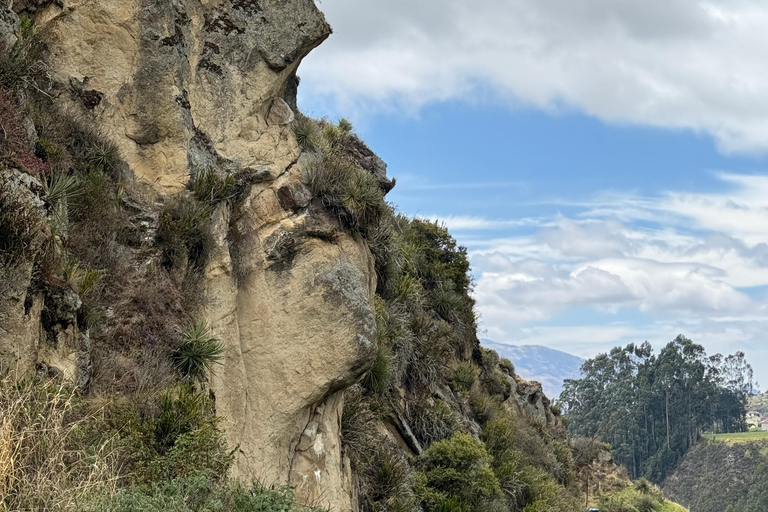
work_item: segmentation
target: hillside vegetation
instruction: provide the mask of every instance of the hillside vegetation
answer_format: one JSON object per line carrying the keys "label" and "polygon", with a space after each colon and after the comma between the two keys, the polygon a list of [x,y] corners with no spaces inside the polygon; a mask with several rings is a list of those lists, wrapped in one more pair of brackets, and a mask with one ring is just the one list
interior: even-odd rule
{"label": "hillside vegetation", "polygon": [[742,435],[723,435],[714,439],[704,439],[683,458],[675,470],[662,484],[663,491],[673,499],[689,508],[691,512],[752,512],[768,510],[768,440],[748,440]]}
{"label": "hillside vegetation", "polygon": [[582,368],[582,379],[567,381],[560,399],[569,420],[569,432],[574,435],[598,438],[611,444],[614,460],[627,467],[632,478],[643,476],[658,484],[670,474],[682,456],[697,444],[703,432],[741,432],[746,430],[745,418],[747,398],[752,388],[752,370],[741,352],[725,358],[719,355],[708,357],[703,347],[680,335],[655,355],[649,343],[618,348],[587,361]]}
{"label": "hillside vegetation", "polygon": [[768,393],[762,393],[762,394],[750,396],[748,403],[748,409],[756,411],[760,413],[763,419],[768,418]]}
{"label": "hillside vegetation", "polygon": [[580,375],[581,366],[586,361],[579,357],[557,350],[542,346],[532,345],[515,346],[498,343],[488,339],[481,339],[481,344],[485,347],[495,350],[503,357],[513,360],[517,371],[524,379],[540,382],[546,394],[554,398],[559,396],[562,391],[565,379],[577,379]]}

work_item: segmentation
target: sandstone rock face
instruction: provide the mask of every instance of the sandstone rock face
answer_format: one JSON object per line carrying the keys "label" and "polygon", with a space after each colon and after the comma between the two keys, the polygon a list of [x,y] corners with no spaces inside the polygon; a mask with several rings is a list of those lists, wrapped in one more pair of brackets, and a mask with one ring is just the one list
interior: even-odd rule
{"label": "sandstone rock face", "polygon": [[159,193],[178,191],[187,181],[190,168],[211,166],[225,162],[244,167],[266,166],[275,178],[298,156],[298,149],[289,132],[293,114],[282,98],[288,81],[305,55],[329,35],[330,28],[311,0],[68,0],[35,7],[38,25],[42,27],[49,46],[52,75],[62,90],[62,97],[91,118],[119,145],[122,154],[136,175],[155,185]]}
{"label": "sandstone rock face", "polygon": [[375,319],[371,310],[375,287],[373,260],[365,242],[342,232],[322,239],[309,234],[333,230],[333,221],[320,209],[296,207],[296,199],[281,207],[279,190],[300,190],[301,169],[297,164],[276,181],[255,185],[243,204],[230,213],[223,207],[218,213],[216,233],[225,233],[227,224],[236,239],[220,236],[213,260],[205,275],[210,302],[208,314],[219,338],[228,341],[224,365],[211,377],[218,412],[225,418],[225,426],[232,445],[239,445],[235,471],[239,477],[295,484],[298,498],[307,503],[316,503],[337,510],[352,510],[350,464],[342,457],[340,436],[341,392],[357,380],[375,356]]}
{"label": "sandstone rock face", "polygon": [[[233,208],[222,205],[214,214],[215,249],[204,273],[204,315],[226,348],[224,362],[210,378],[211,388],[231,446],[236,448],[235,477],[272,484],[293,483],[299,500],[341,511],[354,510],[350,467],[341,450],[340,422],[343,390],[357,381],[375,357],[375,320],[372,307],[376,284],[373,259],[365,241],[339,229],[338,221],[328,214],[302,183],[305,164],[293,134],[296,70],[302,58],[329,35],[330,28],[312,0],[65,0],[54,2],[34,0],[19,3],[33,15],[48,46],[51,71],[61,101],[90,120],[119,146],[120,152],[137,178],[150,184],[158,197],[180,192],[193,172],[206,168],[244,173],[251,178],[243,201]],[[368,150],[364,155],[380,181],[386,182],[385,165]]]}

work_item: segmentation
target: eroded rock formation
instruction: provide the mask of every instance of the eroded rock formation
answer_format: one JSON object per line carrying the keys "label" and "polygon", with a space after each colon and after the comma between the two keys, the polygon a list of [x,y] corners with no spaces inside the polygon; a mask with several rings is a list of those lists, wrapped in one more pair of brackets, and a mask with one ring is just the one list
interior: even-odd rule
{"label": "eroded rock formation", "polygon": [[[211,377],[211,388],[231,446],[237,448],[234,475],[246,480],[295,484],[299,501],[344,510],[353,509],[351,472],[341,450],[340,423],[343,390],[358,380],[375,355],[375,322],[372,305],[376,285],[372,257],[364,239],[338,230],[338,221],[316,202],[303,184],[304,163],[291,128],[295,113],[284,98],[295,96],[296,70],[303,57],[330,34],[330,28],[312,0],[68,0],[15,2],[14,10],[33,16],[46,46],[49,71],[57,100],[115,142],[133,174],[158,201],[181,191],[193,174],[212,167],[250,176],[248,187],[235,208],[219,207],[213,218],[214,249],[203,272],[204,316],[226,349],[223,365]],[[16,329],[3,337],[2,349],[29,346],[22,356],[9,355],[22,368],[36,364],[83,374],[88,337],[77,331],[76,304],[64,297],[31,297],[33,311],[24,308],[26,284],[21,282],[11,324]],[[361,154],[385,183],[385,169],[374,155]],[[58,337],[49,344],[34,338],[48,333]],[[46,315],[46,310],[68,306],[75,309]],[[10,29],[18,22],[6,11]],[[51,324],[41,330],[34,322]]]}

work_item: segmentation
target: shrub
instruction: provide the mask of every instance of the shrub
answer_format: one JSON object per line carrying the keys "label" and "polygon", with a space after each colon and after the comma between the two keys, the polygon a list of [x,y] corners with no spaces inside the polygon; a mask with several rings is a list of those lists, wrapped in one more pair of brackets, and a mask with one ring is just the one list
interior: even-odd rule
{"label": "shrub", "polygon": [[105,137],[94,134],[94,140],[91,141],[86,150],[85,161],[91,164],[93,168],[100,170],[115,179],[120,177],[117,173],[120,168],[121,158],[117,145]]}
{"label": "shrub", "polygon": [[451,321],[455,319],[465,303],[464,297],[455,291],[453,283],[449,281],[438,284],[436,288],[430,294],[432,304],[434,309],[441,317],[447,321]]}
{"label": "shrub", "polygon": [[146,402],[138,401],[135,396],[130,400],[115,400],[107,409],[107,429],[120,432],[121,439],[126,455],[125,465],[136,484],[144,484],[202,473],[219,480],[225,478],[233,459],[233,453],[227,450],[223,434],[219,427],[219,419],[214,414],[213,400],[204,393],[197,391],[189,385],[170,387],[160,394],[159,400],[151,398]]}
{"label": "shrub", "polygon": [[492,397],[481,391],[470,393],[470,405],[475,416],[481,423],[487,422],[502,406],[497,397]]}
{"label": "shrub", "polygon": [[317,510],[296,506],[293,490],[289,487],[268,488],[259,484],[247,486],[234,481],[222,483],[213,480],[203,473],[191,476],[153,484],[144,488],[122,490],[112,495],[93,498],[84,509],[87,512],[210,512],[220,511],[241,512],[284,512]]}
{"label": "shrub", "polygon": [[483,367],[489,370],[495,369],[499,365],[500,359],[499,355],[495,350],[483,348],[481,346],[482,361]]}
{"label": "shrub", "polygon": [[157,242],[162,248],[162,265],[169,269],[183,269],[188,265],[193,269],[202,269],[207,261],[214,242],[210,230],[210,207],[193,198],[176,198],[168,202],[161,211],[157,233]]}
{"label": "shrub", "polygon": [[204,322],[198,321],[187,328],[181,335],[181,342],[173,355],[173,361],[178,371],[186,378],[199,381],[204,381],[208,372],[213,372],[214,365],[219,364],[224,352],[224,346],[219,340],[211,335],[208,325]]}
{"label": "shrub", "polygon": [[95,287],[98,283],[101,276],[97,270],[83,267],[78,259],[71,255],[69,259],[64,265],[63,270],[63,281],[82,297],[88,295]]}
{"label": "shrub", "polygon": [[391,365],[392,365],[390,349],[384,345],[378,344],[376,356],[371,367],[365,374],[362,381],[363,386],[370,392],[379,395],[384,395],[389,389],[391,378]]}
{"label": "shrub", "polygon": [[215,169],[209,168],[199,170],[194,173],[188,184],[188,189],[192,191],[196,199],[202,203],[207,205],[211,208],[222,202],[231,200],[235,197],[236,183],[235,176],[230,174],[223,177],[218,174]]}
{"label": "shrub", "polygon": [[380,189],[378,181],[370,172],[360,168],[355,168],[346,178],[340,194],[341,202],[351,217],[352,225],[366,232],[367,227],[377,225],[386,210],[383,191]]}
{"label": "shrub", "polygon": [[412,511],[417,503],[413,491],[413,470],[398,446],[391,446],[386,440],[370,447],[362,463],[358,460],[357,469],[357,476],[361,486],[361,500],[364,504],[363,510],[393,510]]}
{"label": "shrub", "polygon": [[452,380],[455,390],[462,392],[468,392],[477,378],[477,371],[473,365],[469,363],[459,363],[453,371]]}
{"label": "shrub", "polygon": [[341,118],[338,123],[338,128],[343,132],[347,134],[351,133],[353,130],[353,126],[351,122],[345,118]]}
{"label": "shrub", "polygon": [[482,374],[482,382],[488,393],[492,396],[498,396],[505,400],[510,396],[511,390],[511,384],[506,375],[497,370],[493,369],[494,370],[485,370]]}
{"label": "shrub", "polygon": [[376,432],[377,418],[369,406],[370,402],[363,396],[362,389],[358,386],[353,386],[344,393],[344,402],[341,421],[341,430],[342,442],[345,450],[354,464],[363,461],[368,448],[377,444]]}
{"label": "shrub", "polygon": [[450,438],[461,429],[461,419],[458,414],[454,411],[442,400],[436,400],[433,407],[426,402],[422,402],[418,404],[409,411],[408,417],[410,425],[414,433],[421,443],[426,448],[435,442]]}
{"label": "shrub", "polygon": [[51,207],[53,223],[59,232],[66,233],[69,223],[70,216],[69,211],[74,199],[82,195],[84,191],[79,180],[76,176],[68,175],[64,173],[53,173],[49,179],[44,182],[47,199]]}
{"label": "shrub", "polygon": [[367,236],[390,211],[384,199],[384,192],[375,176],[358,165],[352,157],[344,152],[343,141],[348,135],[337,127],[327,123],[318,137],[319,141],[316,145],[320,153],[319,157],[307,166],[305,180],[314,196],[321,198],[325,206],[334,211],[343,227]]}
{"label": "shrub", "polygon": [[514,377],[515,373],[515,369],[514,365],[510,360],[506,358],[502,358],[499,362],[499,367],[504,371],[511,377]]}
{"label": "shrub", "polygon": [[444,510],[447,505],[453,509],[482,510],[492,510],[500,505],[502,498],[501,490],[490,464],[492,459],[482,442],[465,433],[458,432],[451,438],[433,444],[418,458],[421,471],[420,484],[424,507],[428,511]]}
{"label": "shrub", "polygon": [[47,221],[43,212],[28,202],[18,192],[10,180],[6,181],[0,178],[0,261],[4,266],[11,267],[23,261],[32,261],[36,255],[41,239],[45,237]]}
{"label": "shrub", "polygon": [[42,46],[35,36],[35,25],[28,17],[22,17],[19,29],[16,34],[17,39],[11,48],[0,48],[0,83],[3,87],[17,91],[23,94],[29,89],[39,90],[48,89],[50,81],[47,67],[41,58]]}
{"label": "shrub", "polygon": [[316,139],[318,130],[314,121],[306,116],[298,115],[294,127],[294,134],[299,148],[305,151],[315,151],[317,143]]}

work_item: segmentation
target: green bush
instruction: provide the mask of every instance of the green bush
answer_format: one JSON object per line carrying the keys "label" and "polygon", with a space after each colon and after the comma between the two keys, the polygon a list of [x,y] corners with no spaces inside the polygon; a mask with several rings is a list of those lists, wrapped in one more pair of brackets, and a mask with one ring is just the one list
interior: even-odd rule
{"label": "green bush", "polygon": [[515,376],[515,369],[514,365],[511,360],[506,358],[502,358],[499,362],[499,367],[504,371],[510,376]]}
{"label": "green bush", "polygon": [[212,168],[196,170],[188,184],[188,189],[193,192],[196,199],[211,208],[225,201],[230,201],[235,197],[236,187],[236,180],[234,175],[228,174],[222,177]]}
{"label": "green bush", "polygon": [[453,371],[452,380],[454,387],[457,391],[464,392],[469,391],[476,380],[477,376],[477,371],[472,364],[463,362],[458,364]]}
{"label": "green bush", "polygon": [[89,512],[247,512],[285,512],[315,510],[297,506],[292,489],[288,487],[269,488],[255,483],[249,487],[233,481],[222,484],[203,473],[191,476],[153,484],[145,488],[120,490],[113,495],[94,498],[84,509]]}
{"label": "green bush", "polygon": [[435,442],[450,438],[462,427],[460,416],[442,400],[436,400],[433,407],[426,402],[422,402],[417,405],[411,410],[409,415],[410,425],[414,433],[424,447],[426,448]]}
{"label": "green bush", "polygon": [[359,166],[355,160],[344,151],[344,142],[350,135],[337,127],[327,123],[317,137],[318,142],[311,142],[316,137],[298,131],[297,138],[304,147],[313,147],[320,151],[318,157],[307,167],[305,180],[314,196],[321,198],[325,206],[334,211],[343,227],[366,236],[375,229],[383,218],[390,214],[390,208],[384,200],[384,193],[377,179],[373,174]]}
{"label": "green bush", "polygon": [[481,379],[484,387],[491,396],[499,396],[502,400],[506,400],[511,395],[511,384],[506,375],[497,370],[496,369],[483,371]]}
{"label": "green bush", "polygon": [[313,120],[303,115],[298,115],[294,127],[294,134],[299,148],[305,151],[314,151],[317,146],[317,139],[318,132],[316,124]]}
{"label": "green bush", "polygon": [[162,265],[169,269],[183,269],[188,266],[194,269],[199,270],[203,268],[207,261],[214,242],[210,230],[210,207],[194,198],[176,198],[167,202],[160,214],[156,237],[158,245],[162,248]]}
{"label": "green bush", "polygon": [[420,476],[418,482],[423,505],[428,512],[444,510],[447,506],[454,510],[492,510],[501,506],[503,499],[499,483],[491,467],[492,458],[482,442],[468,434],[459,432],[450,439],[442,440],[431,445],[419,458]]}
{"label": "green bush", "polygon": [[372,365],[365,374],[362,381],[363,386],[370,392],[379,395],[385,395],[389,388],[391,382],[392,362],[392,357],[390,349],[386,345],[378,344],[376,356]]}
{"label": "green bush", "polygon": [[351,122],[345,118],[341,118],[338,123],[338,126],[341,131],[347,134],[351,133],[353,130],[353,126]]}
{"label": "green bush", "polygon": [[208,325],[204,322],[198,321],[187,328],[181,335],[181,342],[173,355],[174,364],[178,370],[185,378],[198,381],[204,381],[207,374],[213,372],[215,365],[220,363],[224,353],[224,346],[219,340],[211,335]]}
{"label": "green bush", "polygon": [[47,67],[42,58],[42,46],[35,36],[36,31],[33,21],[27,17],[22,17],[20,26],[16,34],[17,39],[11,48],[0,48],[0,83],[3,87],[24,93],[30,89],[35,90],[45,90],[49,88],[50,80]]}
{"label": "green bush", "polygon": [[213,402],[210,397],[188,385],[166,389],[158,399],[141,404],[133,401],[115,401],[107,410],[107,424],[104,429],[118,432],[126,454],[125,469],[130,471],[135,483],[144,484],[204,473],[215,479],[224,479],[233,460],[233,453],[228,451],[223,433],[219,427],[219,418],[215,417]]}

